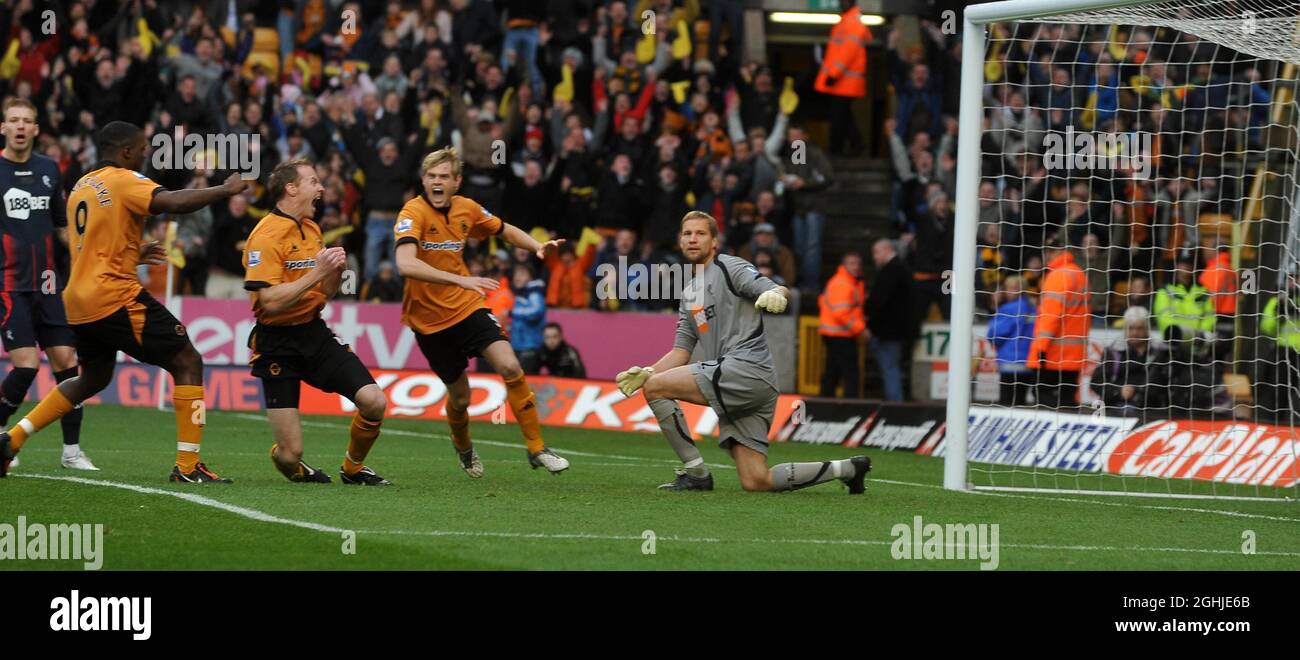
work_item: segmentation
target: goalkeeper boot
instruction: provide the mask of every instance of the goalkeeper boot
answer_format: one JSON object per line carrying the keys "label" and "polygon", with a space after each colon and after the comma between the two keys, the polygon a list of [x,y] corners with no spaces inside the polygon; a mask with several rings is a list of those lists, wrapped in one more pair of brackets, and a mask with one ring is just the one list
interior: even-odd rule
{"label": "goalkeeper boot", "polygon": [[332,483],[331,478],[322,471],[310,466],[303,461],[300,461],[300,473],[289,480],[298,483]]}
{"label": "goalkeeper boot", "polygon": [[569,462],[565,459],[557,455],[548,448],[535,453],[530,453],[528,456],[530,465],[535,469],[542,467],[546,468],[551,474],[558,474],[569,468]]}
{"label": "goalkeeper boot", "polygon": [[849,479],[845,480],[849,494],[863,494],[865,491],[865,478],[868,472],[870,472],[872,465],[870,458],[866,456],[856,456],[849,459],[854,469],[854,473]]}
{"label": "goalkeeper boot", "polygon": [[714,488],[714,482],[712,474],[707,474],[703,477],[696,477],[691,475],[683,468],[675,468],[676,479],[674,481],[657,486],[659,490],[673,491],[688,491],[692,490],[703,491],[712,491]]}
{"label": "goalkeeper boot", "polygon": [[181,473],[179,465],[175,465],[169,479],[172,482],[200,484],[207,483],[217,483],[228,484],[233,483],[232,479],[221,477],[207,468],[204,463],[200,462],[196,464],[195,469],[188,473]]}
{"label": "goalkeeper boot", "polygon": [[16,462],[16,455],[11,446],[10,437],[7,432],[0,432],[0,478],[6,477],[12,462]]}
{"label": "goalkeeper boot", "polygon": [[484,473],[484,467],[476,451],[472,448],[462,452],[457,452],[461,467],[470,478],[477,479],[482,477]]}
{"label": "goalkeeper boot", "polygon": [[363,467],[357,472],[350,475],[342,469],[340,471],[341,480],[343,484],[352,485],[380,486],[392,485],[391,483],[376,473],[369,467]]}

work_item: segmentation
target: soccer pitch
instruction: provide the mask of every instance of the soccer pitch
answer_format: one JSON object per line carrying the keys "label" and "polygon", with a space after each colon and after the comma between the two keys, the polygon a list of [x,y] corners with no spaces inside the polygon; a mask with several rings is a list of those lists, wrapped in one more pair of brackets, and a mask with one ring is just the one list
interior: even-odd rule
{"label": "soccer pitch", "polygon": [[[676,458],[659,435],[545,428],[543,437],[574,466],[559,477],[530,469],[515,425],[473,424],[472,433],[487,470],[484,479],[472,481],[460,471],[443,423],[389,419],[368,463],[396,484],[388,488],[342,486],[336,472],[348,438],[346,417],[305,417],[305,460],[334,477],[333,485],[290,484],[269,463],[270,428],[260,415],[209,411],[203,459],[236,484],[198,487],[167,483],[174,447],[173,413],[139,408],[88,406],[82,444],[102,472],[76,472],[59,467],[60,435],[57,424],[31,440],[21,453],[22,465],[0,484],[0,522],[85,523],[104,524],[103,569],[711,569],[979,569],[980,559],[894,559],[898,525],[912,528],[918,515],[924,523],[998,525],[998,569],[1294,569],[1300,566],[1300,502],[1194,501],[1147,498],[958,493],[941,489],[942,460],[900,452],[870,451],[874,464],[865,496],[850,497],[838,482],[786,494],[743,493],[727,457],[711,439],[700,444],[718,482],[715,492],[659,493],[654,486],[671,479]],[[849,457],[859,451],[840,447],[776,442],[771,462]],[[81,569],[80,560],[6,561],[5,569]],[[1243,554],[1244,534],[1254,539],[1254,554]]]}

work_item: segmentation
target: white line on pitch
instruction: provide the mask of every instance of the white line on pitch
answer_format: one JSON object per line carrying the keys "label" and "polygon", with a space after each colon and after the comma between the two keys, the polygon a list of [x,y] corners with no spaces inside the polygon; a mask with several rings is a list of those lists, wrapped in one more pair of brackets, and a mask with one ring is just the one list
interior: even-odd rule
{"label": "white line on pitch", "polygon": [[322,532],[341,533],[347,530],[321,524],[284,518],[253,509],[230,504],[192,493],[167,490],[114,481],[65,476],[16,473],[14,477],[39,479],[115,488],[145,494],[170,496],[192,503],[214,508],[257,521],[281,524]]}
{"label": "white line on pitch", "polygon": [[[86,478],[35,474],[15,474],[14,477],[40,479],[115,488],[145,494],[170,496],[192,503],[217,509],[256,521],[287,525],[320,532],[340,534],[348,530],[333,526],[284,518],[253,509],[230,504],[192,493],[165,490],[119,482]],[[363,530],[356,534],[444,537],[482,537],[550,540],[642,540],[642,536],[587,534],[570,534],[435,530],[421,531],[399,530]],[[1200,548],[1153,547],[1131,546],[1127,547],[1031,544],[1001,544],[1002,548],[1018,548],[1038,550],[1102,552],[1153,552],[1207,554],[1237,554],[1240,551]],[[659,540],[693,543],[739,543],[873,546],[893,545],[895,541],[849,539],[769,539],[765,538],[735,539],[700,537],[660,537]],[[1300,557],[1300,553],[1260,551],[1256,555],[1291,557]]]}
{"label": "white line on pitch", "polygon": [[984,491],[968,491],[969,493],[982,496],[1078,503],[1102,506],[1123,507],[1167,511],[1202,513],[1235,517],[1295,523],[1300,523],[1299,518],[1249,513],[1223,509],[1209,509],[1190,507],[1142,504],[1049,496],[1016,495],[1008,493]]}
{"label": "white line on pitch", "polygon": [[[1289,522],[1300,522],[1297,518],[1257,514],[1228,510],[1153,505],[1048,496],[1016,495],[983,491],[963,491],[968,494],[1066,502],[1095,505],[1208,514],[1242,518]],[[565,453],[602,458],[611,458],[632,461],[652,462],[656,464],[677,463],[676,461],[639,457],[632,457],[591,452],[581,452],[564,448]],[[945,489],[940,485],[869,477],[869,483],[873,483],[941,490]],[[383,433],[420,437],[432,437],[450,440],[450,436],[438,434],[424,434],[396,429],[388,429]],[[525,448],[520,444],[476,439],[475,443],[510,448]],[[339,424],[304,420],[302,424],[342,430],[349,427]],[[240,418],[262,420],[260,416],[244,413],[231,413]],[[710,468],[735,469],[733,465],[706,463]]]}
{"label": "white line on pitch", "polygon": [[[613,535],[582,533],[540,533],[430,530],[361,530],[356,534],[411,536],[508,538],[550,540],[594,540],[643,541],[644,537],[637,535]],[[844,539],[722,538],[698,537],[657,536],[656,541],[712,544],[733,543],[874,546],[893,546],[897,541],[854,539]],[[1065,551],[1102,552],[1152,552],[1241,555],[1241,550],[1167,547],[1058,545],[1042,544],[1013,544],[1001,543],[1002,548]],[[1300,557],[1300,552],[1256,551],[1256,555],[1288,557]]]}

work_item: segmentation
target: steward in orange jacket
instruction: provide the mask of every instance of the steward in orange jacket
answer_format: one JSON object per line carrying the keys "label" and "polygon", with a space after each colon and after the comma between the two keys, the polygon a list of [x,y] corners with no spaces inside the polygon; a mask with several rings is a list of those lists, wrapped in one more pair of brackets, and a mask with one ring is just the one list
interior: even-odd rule
{"label": "steward in orange jacket", "polygon": [[825,289],[818,299],[819,309],[819,329],[825,348],[825,362],[820,385],[820,396],[834,397],[838,387],[843,383],[843,397],[861,398],[861,382],[859,370],[859,341],[866,329],[864,314],[865,285],[860,279],[862,260],[860,255],[851,251],[842,258],[841,266],[828,282]]}
{"label": "steward in orange jacket", "polygon": [[1028,368],[1040,370],[1037,391],[1038,404],[1056,408],[1076,405],[1079,376],[1087,357],[1090,315],[1087,277],[1059,238],[1053,237],[1048,239],[1044,255],[1048,271],[1042,285],[1040,305],[1027,361]]}
{"label": "steward in orange jacket", "polygon": [[845,97],[861,97],[866,95],[867,45],[871,38],[870,30],[861,22],[861,10],[855,4],[841,15],[839,23],[832,29],[831,36],[815,85],[816,92]]}
{"label": "steward in orange jacket", "polygon": [[1200,283],[1210,294],[1214,302],[1214,308],[1217,315],[1224,316],[1235,316],[1237,304],[1237,275],[1231,265],[1231,250],[1226,248],[1220,248],[1215,258],[1203,272],[1200,279]]}
{"label": "steward in orange jacket", "polygon": [[828,282],[826,288],[818,299],[819,307],[819,332],[822,336],[855,338],[862,334],[866,327],[863,309],[865,301],[865,284],[849,271],[845,265],[841,265],[835,274]]}

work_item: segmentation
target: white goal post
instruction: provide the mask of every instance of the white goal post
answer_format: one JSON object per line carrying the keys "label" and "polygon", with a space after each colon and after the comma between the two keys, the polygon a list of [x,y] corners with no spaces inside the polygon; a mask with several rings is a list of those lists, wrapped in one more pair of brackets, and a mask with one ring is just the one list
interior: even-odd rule
{"label": "white goal post", "polygon": [[[982,168],[988,155],[985,139],[986,59],[991,41],[987,32],[993,24],[1021,21],[1166,28],[1194,36],[1214,47],[1291,65],[1300,64],[1300,4],[1294,0],[1243,0],[1236,2],[1203,0],[1005,0],[966,7],[962,23],[959,133],[957,139],[954,239],[945,441],[944,446],[944,489],[964,491],[979,488],[1014,491],[1055,490],[1062,493],[1241,499],[1245,496],[1264,497],[1245,488],[1225,487],[1207,494],[1171,488],[1164,494],[1147,489],[1091,491],[1067,481],[1040,487],[1035,473],[1034,488],[1019,488],[1013,483],[990,486],[972,484],[971,471],[975,456],[968,455],[976,356],[962,352],[978,343],[977,326],[977,276],[979,269],[980,188],[985,175]],[[1261,151],[1284,150],[1293,155],[1283,175],[1268,171],[1269,178],[1291,187],[1284,203],[1291,212],[1280,215],[1287,235],[1279,244],[1284,256],[1274,265],[1279,272],[1295,263],[1298,248],[1294,213],[1300,206],[1300,190],[1295,186],[1294,171],[1298,137],[1294,142],[1269,144]],[[1294,78],[1277,77],[1270,92],[1286,88],[1279,101],[1294,104]],[[1268,23],[1268,38],[1253,36],[1255,12],[1247,10],[1258,9],[1261,24]],[[1234,34],[1248,13],[1253,25],[1250,34]],[[1275,114],[1263,131],[1283,120],[1294,134],[1294,118],[1280,120]],[[1295,496],[1294,478],[1287,484],[1290,494],[1265,498],[1277,500]],[[1235,268],[1239,241],[1234,227],[1233,263]],[[1289,463],[1270,474],[1297,470]],[[1300,374],[1292,374],[1286,384],[1300,384]],[[1286,284],[1279,284],[1279,295],[1285,300]],[[1252,197],[1260,197],[1258,180]],[[1288,65],[1288,75],[1296,70]]]}

